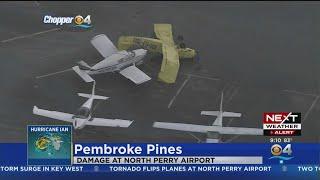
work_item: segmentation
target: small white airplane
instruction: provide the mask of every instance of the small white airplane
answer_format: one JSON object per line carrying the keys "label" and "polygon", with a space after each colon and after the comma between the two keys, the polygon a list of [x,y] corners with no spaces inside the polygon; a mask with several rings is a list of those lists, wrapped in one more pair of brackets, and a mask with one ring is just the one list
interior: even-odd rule
{"label": "small white airplane", "polygon": [[122,127],[126,128],[130,126],[133,121],[128,120],[116,119],[112,119],[94,118],[90,115],[92,115],[92,108],[93,102],[95,99],[100,100],[105,100],[109,98],[110,97],[98,96],[100,95],[95,95],[95,80],[93,83],[92,93],[91,94],[79,93],[77,94],[81,97],[89,98],[88,99],[78,110],[76,114],[72,114],[61,112],[56,111],[52,111],[41,109],[36,106],[33,107],[33,114],[34,114],[55,119],[68,122],[73,123],[73,127],[76,129],[82,129],[85,125],[98,126],[118,127]]}
{"label": "small white airplane", "polygon": [[241,113],[229,112],[225,112],[222,110],[223,98],[223,93],[222,93],[220,105],[220,110],[218,111],[201,111],[201,115],[217,116],[217,117],[211,126],[201,125],[190,124],[180,123],[156,122],[154,122],[153,127],[158,128],[174,130],[191,132],[206,133],[207,133],[207,136],[206,143],[217,143],[221,142],[220,138],[222,138],[220,136],[224,134],[233,135],[263,135],[263,129],[253,128],[231,127],[224,127],[222,123],[223,119],[223,117],[241,117]]}
{"label": "small white airplane", "polygon": [[147,53],[147,50],[143,49],[138,49],[131,51],[118,51],[117,49],[107,36],[103,34],[101,34],[92,38],[91,43],[105,59],[96,64],[91,67],[86,62],[82,61],[78,62],[78,66],[74,66],[72,69],[86,82],[90,82],[94,81],[90,75],[105,73],[110,72],[118,72],[122,75],[134,82],[136,84],[140,84],[150,80],[151,78],[135,66],[143,63],[143,59]]}

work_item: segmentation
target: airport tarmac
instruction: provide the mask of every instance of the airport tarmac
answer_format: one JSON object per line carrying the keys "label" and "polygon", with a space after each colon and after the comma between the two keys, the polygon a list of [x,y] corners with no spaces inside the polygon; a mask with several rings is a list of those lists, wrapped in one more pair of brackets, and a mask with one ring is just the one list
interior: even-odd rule
{"label": "airport tarmac", "polygon": [[[320,93],[319,54],[320,4],[316,2],[303,3],[275,2],[264,3],[234,2],[230,3],[214,2],[46,2],[31,1],[29,2],[0,2],[1,25],[0,29],[1,81],[0,96],[0,142],[26,142],[27,138],[26,132],[27,126],[33,124],[50,125],[67,123],[31,114],[33,105],[46,109],[74,113],[85,100],[77,96],[77,92],[90,93],[91,84],[86,84],[72,71],[61,72],[70,68],[78,61],[83,60],[89,63],[95,63],[103,59],[90,43],[90,39],[97,34],[105,33],[116,45],[118,37],[122,35],[151,36],[153,29],[153,23],[172,23],[175,35],[183,35],[187,46],[199,51],[200,61],[181,60],[179,76],[175,84],[169,85],[156,81],[162,58],[147,57],[140,69],[152,77],[151,81],[138,86],[116,73],[104,74],[93,76],[97,83],[97,94],[110,97],[108,101],[98,102],[95,108],[94,116],[104,118],[118,118],[135,120],[130,128],[86,127],[81,130],[74,130],[74,141],[79,142],[196,142],[205,140],[205,135],[152,128],[153,121],[161,121],[203,124],[211,124],[214,118],[200,116],[200,110],[218,110],[221,92],[224,91],[224,110],[243,113],[241,118],[227,119],[223,125],[262,128],[262,112],[278,112],[289,111],[302,113],[302,136],[294,138],[297,142],[319,142]],[[67,16],[79,15],[90,15],[94,27],[89,31],[78,32],[59,26],[43,24],[44,15]],[[223,136],[224,142],[268,142],[269,137],[257,136]]]}

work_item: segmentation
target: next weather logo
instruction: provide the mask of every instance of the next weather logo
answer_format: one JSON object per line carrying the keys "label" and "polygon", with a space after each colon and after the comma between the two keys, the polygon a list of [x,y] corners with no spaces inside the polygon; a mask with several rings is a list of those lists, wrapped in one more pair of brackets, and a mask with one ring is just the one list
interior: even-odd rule
{"label": "next weather logo", "polygon": [[301,134],[301,113],[293,112],[267,112],[269,113],[264,113],[263,118],[263,123],[264,135],[267,136],[300,136]]}

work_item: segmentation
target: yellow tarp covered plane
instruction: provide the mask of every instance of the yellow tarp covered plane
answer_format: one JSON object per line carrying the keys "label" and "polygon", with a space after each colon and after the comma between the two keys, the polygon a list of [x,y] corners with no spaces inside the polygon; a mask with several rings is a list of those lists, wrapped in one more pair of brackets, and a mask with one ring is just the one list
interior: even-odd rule
{"label": "yellow tarp covered plane", "polygon": [[161,68],[158,77],[159,80],[166,83],[175,83],[176,79],[179,69],[179,58],[183,59],[184,58],[193,58],[196,56],[196,52],[194,49],[186,48],[184,44],[182,44],[179,46],[174,43],[172,31],[172,24],[154,24],[154,32],[157,39],[151,38],[131,36],[121,36],[118,41],[118,50],[127,50],[136,47],[140,47],[147,50],[151,53],[159,53],[163,54],[163,58]]}

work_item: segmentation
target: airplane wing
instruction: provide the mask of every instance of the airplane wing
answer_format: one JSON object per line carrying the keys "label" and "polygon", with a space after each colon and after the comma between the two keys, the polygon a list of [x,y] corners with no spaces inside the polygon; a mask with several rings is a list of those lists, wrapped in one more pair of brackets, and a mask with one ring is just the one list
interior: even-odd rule
{"label": "airplane wing", "polygon": [[217,127],[213,126],[212,131],[218,130],[217,131],[221,134],[238,135],[263,135],[263,129],[254,128],[250,128],[234,127]]}
{"label": "airplane wing", "polygon": [[124,76],[132,81],[136,84],[140,84],[150,80],[151,78],[135,66],[133,65],[131,66],[130,66],[120,71],[120,74]]}
{"label": "airplane wing", "polygon": [[207,133],[210,127],[211,126],[199,125],[190,124],[178,123],[160,122],[154,122],[153,127],[158,128],[174,130],[185,131],[190,132],[194,132]]}
{"label": "airplane wing", "polygon": [[153,127],[158,128],[174,130],[182,131],[193,132],[206,133],[210,131],[219,132],[220,134],[239,135],[263,135],[263,131],[262,129],[254,128],[231,127],[212,126],[200,125],[190,124],[178,123],[158,122],[154,122]]}
{"label": "airplane wing", "polygon": [[36,106],[34,106],[33,109],[33,114],[39,115],[42,116],[51,118],[63,121],[69,122],[73,122],[72,116],[74,115],[72,114],[64,113],[62,112],[52,111],[41,109],[40,109]]}
{"label": "airplane wing", "polygon": [[221,111],[201,111],[201,115],[215,116],[218,116],[220,112]]}
{"label": "airplane wing", "polygon": [[[226,117],[241,117],[241,113],[229,112],[223,112],[223,115],[221,116]],[[201,115],[216,116],[218,116],[220,112],[218,111],[201,111]]]}
{"label": "airplane wing", "polygon": [[116,119],[109,119],[97,118],[93,118],[93,120],[92,121],[88,121],[87,120],[86,125],[99,126],[117,127],[121,127],[126,128],[130,126],[133,121],[128,120]]}
{"label": "airplane wing", "polygon": [[80,69],[79,66],[75,66],[71,68],[86,82],[93,82],[94,80],[95,79],[91,79],[93,78],[85,72],[86,71]]}
{"label": "airplane wing", "polygon": [[229,112],[223,112],[223,116],[226,117],[241,117],[241,113]]}
{"label": "airplane wing", "polygon": [[154,30],[156,37],[166,44],[174,46],[174,44],[172,32],[172,25],[170,24],[154,24]]}
{"label": "airplane wing", "polygon": [[172,32],[172,28],[171,24],[154,24],[154,31],[158,39],[160,39],[162,43],[162,48],[163,58],[161,68],[158,76],[159,80],[160,80],[167,83],[174,83],[176,80],[179,69],[179,55],[174,43],[173,38]]}
{"label": "airplane wing", "polygon": [[92,38],[91,43],[98,51],[102,56],[106,58],[107,57],[117,52],[118,51],[117,49],[108,37],[104,34],[100,34]]}

